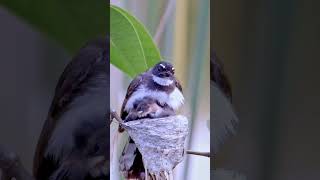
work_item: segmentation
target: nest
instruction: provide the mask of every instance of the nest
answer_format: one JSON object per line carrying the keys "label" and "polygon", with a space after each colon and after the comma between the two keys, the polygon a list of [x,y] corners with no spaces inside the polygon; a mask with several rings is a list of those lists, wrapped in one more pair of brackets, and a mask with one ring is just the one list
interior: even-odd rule
{"label": "nest", "polygon": [[150,119],[143,119],[122,123],[121,124],[127,131],[130,136],[134,141],[142,155],[143,161],[146,168],[151,179],[169,179],[170,175],[172,175],[172,171],[175,167],[178,164],[182,161],[185,153],[185,141],[188,134],[188,120],[186,117],[179,115],[162,118]]}

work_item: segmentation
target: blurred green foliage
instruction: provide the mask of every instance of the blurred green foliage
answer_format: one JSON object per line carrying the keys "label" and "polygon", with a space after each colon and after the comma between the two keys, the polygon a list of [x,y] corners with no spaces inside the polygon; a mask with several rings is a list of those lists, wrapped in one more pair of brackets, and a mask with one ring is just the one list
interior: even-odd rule
{"label": "blurred green foliage", "polygon": [[158,62],[161,58],[159,50],[155,44],[152,38],[144,26],[134,17],[126,11],[118,7],[114,6],[110,6],[110,19],[111,23],[110,34],[110,49],[111,63],[130,76],[133,77],[151,67]]}
{"label": "blurred green foliage", "polygon": [[81,47],[86,41],[96,38],[105,36],[108,30],[108,4],[103,0],[88,1],[84,0],[67,0],[69,1],[57,0],[1,0],[0,4],[9,10],[14,14],[20,17],[32,25],[37,29],[56,41],[65,48],[69,53],[73,53]]}
{"label": "blurred green foliage", "polygon": [[[30,24],[36,29],[47,35],[51,38],[56,41],[70,53],[73,53],[77,50],[87,41],[95,38],[107,36],[109,21],[108,4],[102,0],[91,1],[79,0],[76,1],[72,0],[67,1],[57,0],[59,1],[51,0],[42,1],[38,0],[1,0],[0,4]],[[161,59],[159,50],[154,43],[146,28],[134,17],[124,10],[118,7],[110,6],[111,23],[110,35],[111,45],[111,63],[130,76],[133,77],[151,67]]]}

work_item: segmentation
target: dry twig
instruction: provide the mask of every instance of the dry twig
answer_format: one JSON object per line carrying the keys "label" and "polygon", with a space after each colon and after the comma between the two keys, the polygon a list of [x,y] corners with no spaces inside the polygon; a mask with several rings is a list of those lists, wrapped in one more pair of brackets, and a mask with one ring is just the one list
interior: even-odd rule
{"label": "dry twig", "polygon": [[110,113],[110,123],[111,123],[113,119],[114,119],[120,123],[124,123],[124,122],[120,117],[115,110],[111,110]]}

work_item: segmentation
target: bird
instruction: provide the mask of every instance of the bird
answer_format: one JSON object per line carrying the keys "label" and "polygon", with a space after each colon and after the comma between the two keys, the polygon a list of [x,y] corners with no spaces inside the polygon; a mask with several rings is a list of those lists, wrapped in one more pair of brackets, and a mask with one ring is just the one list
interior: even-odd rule
{"label": "bird", "polygon": [[[170,115],[174,115],[184,103],[184,98],[181,84],[174,75],[175,73],[175,69],[171,63],[166,61],[160,61],[151,68],[136,76],[131,82],[128,87],[126,95],[122,105],[120,115],[122,120],[133,120],[132,114],[141,111],[141,109],[136,109],[138,104],[142,101],[139,108],[142,108],[142,113],[137,114],[139,119],[149,116],[153,118]],[[134,143],[134,142],[130,137],[120,157],[120,169],[123,175],[128,179],[144,179],[145,171],[141,154]],[[155,112],[152,116],[153,107],[157,107],[155,109],[159,109],[163,112],[156,115]],[[119,125],[119,133],[123,132],[123,128]],[[145,106],[144,103],[149,103],[153,101],[152,106],[149,105]]]}
{"label": "bird", "polygon": [[33,170],[34,177],[38,180],[82,180],[109,179],[109,174],[107,164],[109,159],[108,154],[109,150],[108,147],[109,141],[106,122],[108,111],[108,106],[109,66],[109,58],[108,37],[90,41],[84,46],[79,51],[68,64],[60,77],[56,87],[54,95],[47,117],[40,134],[34,157]]}
{"label": "bird", "polygon": [[212,143],[211,150],[211,154],[216,155],[221,147],[224,143],[228,137],[233,136],[236,132],[237,127],[239,120],[234,110],[232,102],[232,91],[231,84],[228,78],[224,67],[222,63],[218,58],[216,53],[214,49],[211,49],[210,68],[210,88],[212,93],[210,94],[211,102],[211,106],[212,108],[210,117],[212,118],[212,127],[213,131],[212,136]]}

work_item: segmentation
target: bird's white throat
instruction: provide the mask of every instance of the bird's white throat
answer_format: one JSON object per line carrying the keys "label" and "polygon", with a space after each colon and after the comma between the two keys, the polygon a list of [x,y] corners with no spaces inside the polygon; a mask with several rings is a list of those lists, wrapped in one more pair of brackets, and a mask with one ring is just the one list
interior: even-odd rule
{"label": "bird's white throat", "polygon": [[172,84],[173,82],[173,80],[168,79],[164,78],[161,78],[154,75],[152,75],[152,78],[154,82],[160,85],[164,86],[168,86]]}

